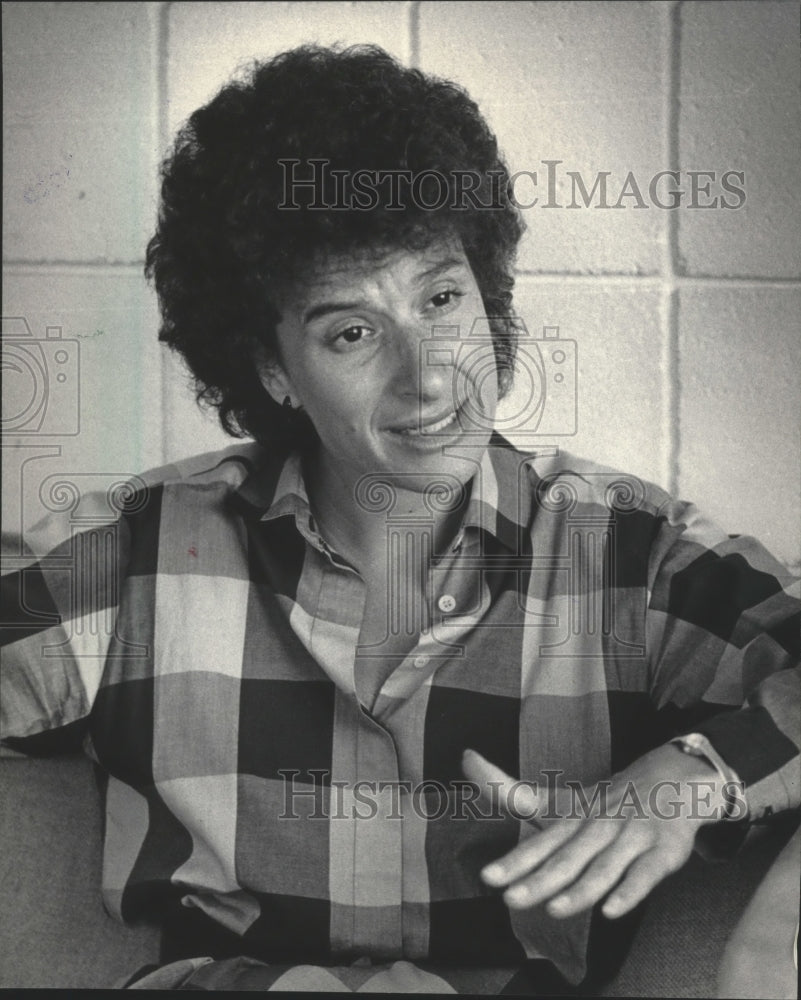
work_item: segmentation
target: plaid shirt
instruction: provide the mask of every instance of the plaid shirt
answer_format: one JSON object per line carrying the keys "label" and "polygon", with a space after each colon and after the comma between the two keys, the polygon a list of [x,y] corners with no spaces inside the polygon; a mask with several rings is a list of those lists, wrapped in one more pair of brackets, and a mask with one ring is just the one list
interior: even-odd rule
{"label": "plaid shirt", "polygon": [[[82,744],[107,774],[103,893],[108,910],[126,920],[179,901],[243,938],[243,950],[271,961],[425,960],[511,966],[531,957],[548,957],[574,982],[583,976],[590,915],[555,921],[541,908],[513,912],[479,880],[479,869],[519,841],[519,822],[477,809],[461,784],[461,751],[470,746],[513,776],[532,781],[595,783],[679,732],[701,731],[744,782],[751,819],[799,805],[798,675],[798,598],[784,569],[750,538],[729,538],[688,504],[674,501],[658,488],[563,454],[524,455],[496,436],[480,461],[460,530],[447,549],[431,557],[426,592],[432,615],[413,650],[398,662],[371,705],[358,698],[358,676],[370,668],[370,650],[357,646],[366,591],[362,579],[320,538],[311,515],[298,456],[269,460],[256,445],[237,446],[163,469],[124,488],[75,494],[11,556],[4,579],[6,615],[1,728],[6,747],[34,754]],[[415,536],[385,498],[389,545]]]}

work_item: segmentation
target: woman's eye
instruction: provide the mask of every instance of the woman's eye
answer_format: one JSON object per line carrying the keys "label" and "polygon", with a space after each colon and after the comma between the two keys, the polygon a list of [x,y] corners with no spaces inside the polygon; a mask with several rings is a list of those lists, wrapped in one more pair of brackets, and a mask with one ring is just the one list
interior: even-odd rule
{"label": "woman's eye", "polygon": [[460,293],[454,289],[448,289],[433,295],[430,301],[437,308],[442,308],[450,304],[460,297],[461,293]]}
{"label": "woman's eye", "polygon": [[336,339],[349,344],[357,343],[370,334],[371,328],[361,325],[353,325],[340,331],[337,335]]}

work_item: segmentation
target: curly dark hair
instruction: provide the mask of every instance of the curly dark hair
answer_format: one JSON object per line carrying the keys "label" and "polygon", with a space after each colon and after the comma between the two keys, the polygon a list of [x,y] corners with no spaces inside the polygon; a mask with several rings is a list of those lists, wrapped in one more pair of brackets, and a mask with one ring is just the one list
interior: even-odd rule
{"label": "curly dark hair", "polygon": [[[367,255],[374,259],[393,250],[425,247],[440,237],[459,238],[474,273],[490,323],[503,393],[510,385],[520,326],[512,311],[513,263],[524,223],[509,196],[509,174],[494,137],[475,104],[460,86],[402,66],[378,46],[356,46],[345,49],[303,46],[251,66],[244,77],[231,82],[186,121],[162,167],[162,194],[157,230],[147,248],[145,274],[155,282],[161,310],[160,340],[181,353],[194,378],[198,401],[216,407],[222,427],[233,436],[249,435],[269,447],[303,447],[316,437],[306,416],[291,416],[270,397],[259,379],[257,359],[277,359],[276,325],[280,320],[280,296],[314,264],[334,255]],[[332,171],[436,171],[453,187],[458,171],[481,179],[474,195],[438,205],[427,193],[425,205],[409,199],[401,212],[386,197],[364,210],[310,207],[313,193],[298,185],[299,209],[287,207],[286,177],[300,177],[314,160],[327,161],[325,205],[333,204]]]}

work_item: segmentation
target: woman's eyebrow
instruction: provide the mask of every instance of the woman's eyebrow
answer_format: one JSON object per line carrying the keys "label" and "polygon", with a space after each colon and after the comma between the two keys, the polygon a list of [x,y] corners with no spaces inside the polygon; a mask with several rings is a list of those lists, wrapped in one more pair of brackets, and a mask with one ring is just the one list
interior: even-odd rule
{"label": "woman's eyebrow", "polygon": [[439,274],[455,268],[462,269],[466,268],[466,263],[464,259],[455,257],[439,261],[415,276],[415,283],[419,284]]}
{"label": "woman's eyebrow", "polygon": [[341,311],[354,310],[359,308],[363,303],[355,301],[331,301],[318,303],[305,310],[302,316],[302,323],[306,324],[323,316]]}
{"label": "woman's eyebrow", "polygon": [[[359,308],[364,304],[360,301],[354,300],[340,301],[332,300],[316,303],[304,311],[301,318],[302,323],[306,324],[327,315],[341,311],[354,310]],[[455,269],[464,269],[466,265],[464,260],[457,257],[441,260],[415,275],[413,280],[415,285],[419,285],[442,273]]]}

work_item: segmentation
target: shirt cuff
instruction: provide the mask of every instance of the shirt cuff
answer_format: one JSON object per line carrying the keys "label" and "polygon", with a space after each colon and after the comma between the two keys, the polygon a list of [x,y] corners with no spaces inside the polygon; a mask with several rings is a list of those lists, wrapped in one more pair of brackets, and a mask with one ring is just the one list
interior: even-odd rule
{"label": "shirt cuff", "polygon": [[696,731],[707,737],[715,750],[730,769],[737,774],[744,787],[744,796],[750,822],[766,818],[774,813],[798,806],[801,793],[801,783],[799,749],[778,727],[764,706],[752,706],[710,718],[696,727]]}

